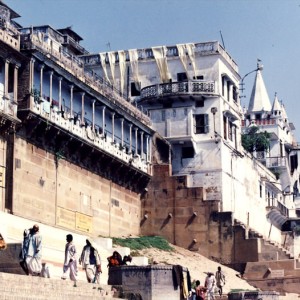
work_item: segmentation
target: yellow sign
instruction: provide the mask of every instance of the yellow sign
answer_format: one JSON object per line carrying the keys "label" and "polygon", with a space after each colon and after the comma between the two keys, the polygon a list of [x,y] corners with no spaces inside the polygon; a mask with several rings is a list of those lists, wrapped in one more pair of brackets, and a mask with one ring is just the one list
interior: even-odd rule
{"label": "yellow sign", "polygon": [[75,212],[59,207],[57,207],[57,213],[56,224],[63,227],[74,230],[75,228],[76,221]]}
{"label": "yellow sign", "polygon": [[92,231],[92,217],[87,215],[76,212],[76,229],[82,231],[89,233],[93,232]]}

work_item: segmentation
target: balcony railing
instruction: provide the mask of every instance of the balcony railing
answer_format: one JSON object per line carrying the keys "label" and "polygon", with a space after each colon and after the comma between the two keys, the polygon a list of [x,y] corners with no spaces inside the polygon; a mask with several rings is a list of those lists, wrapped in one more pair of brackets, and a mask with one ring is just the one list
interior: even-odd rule
{"label": "balcony railing", "polygon": [[258,126],[269,125],[275,125],[277,121],[275,120],[277,119],[263,118],[265,119],[255,120],[242,120],[242,127],[249,126],[250,124],[254,124]]}
{"label": "balcony railing", "polygon": [[286,158],[284,157],[269,157],[261,158],[261,157],[257,159],[259,160],[263,160],[264,165],[268,168],[285,168],[286,166]]}
{"label": "balcony railing", "polygon": [[7,44],[13,48],[18,51],[20,51],[20,42],[19,37],[20,36],[16,35],[9,34],[7,30],[3,29],[0,28],[0,40]]}
{"label": "balcony railing", "polygon": [[184,82],[176,82],[160,84],[149,86],[142,89],[141,94],[141,99],[153,98],[165,96],[176,95],[188,95],[203,94],[216,95],[216,83],[213,81],[186,81]]}
{"label": "balcony railing", "polygon": [[88,143],[104,151],[142,171],[147,174],[151,174],[151,170],[150,161],[148,161],[146,153],[141,153],[141,155],[135,155],[126,151],[126,147],[121,147],[120,143],[113,141],[111,137],[103,133],[102,129],[99,129],[99,126],[96,125],[97,130],[93,130],[91,125],[86,126],[81,123],[80,119],[74,122],[74,118],[70,112],[66,111],[62,114],[62,112],[58,111],[58,107],[54,106],[52,109],[50,106],[50,102],[41,97],[39,102],[33,100],[33,106],[32,111],[37,114],[41,116],[50,122],[64,129],[74,135],[84,140]]}
{"label": "balcony railing", "polygon": [[71,46],[76,49],[83,54],[87,54],[87,52],[84,47],[83,47],[73,39],[70,37],[66,35],[64,37],[64,44],[67,44]]}
{"label": "balcony railing", "polygon": [[[194,54],[199,55],[219,54],[223,57],[234,70],[238,73],[238,66],[232,58],[220,44],[216,41],[212,42],[206,42],[193,44],[195,45]],[[139,61],[150,59],[154,59],[153,51],[152,48],[148,48],[144,49],[137,49],[138,57]],[[177,46],[166,46],[166,51],[167,49],[166,56],[169,57],[178,57],[179,54]],[[99,54],[90,55],[90,54],[83,57],[85,59],[87,59],[89,65],[95,65],[99,64]],[[119,59],[118,52],[115,52],[115,62],[118,63]],[[126,61],[129,61],[129,54],[128,50],[125,50]],[[108,56],[107,57],[106,63],[109,63]]]}
{"label": "balcony railing", "polygon": [[120,92],[102,78],[84,70],[84,66],[83,62],[76,57],[70,56],[68,53],[55,51],[50,45],[42,40],[35,34],[23,34],[21,37],[21,45],[22,49],[26,50],[33,49],[37,49],[53,60],[59,65],[80,80],[99,93],[104,96],[116,105],[126,111],[129,115],[133,116],[137,119],[148,126],[150,126],[151,122],[150,118],[139,110],[120,95]]}

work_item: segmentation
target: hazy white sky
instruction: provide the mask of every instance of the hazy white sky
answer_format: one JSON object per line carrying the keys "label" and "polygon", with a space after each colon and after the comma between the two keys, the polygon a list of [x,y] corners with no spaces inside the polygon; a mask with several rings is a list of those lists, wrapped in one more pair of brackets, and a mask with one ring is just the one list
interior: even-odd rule
{"label": "hazy white sky", "polygon": [[[272,104],[275,92],[285,105],[289,120],[295,124],[297,140],[300,142],[300,79],[299,73],[300,69],[300,0],[3,0],[22,17],[15,19],[24,27],[32,25],[44,25],[48,24],[55,28],[61,28],[69,26],[83,38],[82,45],[90,52],[94,53],[113,50],[140,48],[162,45],[174,45],[178,43],[201,42],[216,40],[222,42],[220,32],[221,31],[226,49],[239,66],[239,72],[242,77],[250,71],[255,69],[257,58],[261,59],[264,66],[263,76],[270,99]],[[242,99],[242,104],[247,106],[254,79],[254,73],[245,78],[245,93],[247,97]]]}

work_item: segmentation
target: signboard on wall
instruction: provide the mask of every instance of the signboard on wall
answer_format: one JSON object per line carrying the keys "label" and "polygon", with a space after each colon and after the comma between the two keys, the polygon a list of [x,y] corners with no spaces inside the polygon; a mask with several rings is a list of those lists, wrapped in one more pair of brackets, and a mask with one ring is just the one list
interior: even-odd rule
{"label": "signboard on wall", "polygon": [[81,213],[76,212],[76,229],[82,231],[89,233],[93,232],[92,231],[92,217]]}
{"label": "signboard on wall", "polygon": [[61,207],[57,207],[57,211],[56,224],[62,227],[74,230],[79,230],[87,233],[91,233],[92,231],[92,217],[88,215],[77,212],[72,211]]}
{"label": "signboard on wall", "polygon": [[62,227],[74,230],[75,228],[76,221],[75,212],[59,207],[57,207],[57,211],[56,224]]}

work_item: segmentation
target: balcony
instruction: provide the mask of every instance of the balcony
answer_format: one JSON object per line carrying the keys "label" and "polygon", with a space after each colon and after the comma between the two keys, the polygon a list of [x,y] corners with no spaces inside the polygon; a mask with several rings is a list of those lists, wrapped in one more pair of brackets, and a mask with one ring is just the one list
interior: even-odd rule
{"label": "balcony", "polygon": [[217,96],[216,89],[216,81],[198,81],[192,81],[176,82],[159,84],[146,87],[141,90],[141,100],[143,100],[168,96],[183,96],[202,95]]}
{"label": "balcony", "polygon": [[87,85],[91,88],[105,97],[113,103],[141,122],[150,127],[151,123],[150,118],[146,115],[141,113],[141,111],[121,96],[119,91],[101,77],[95,74],[88,72],[84,70],[84,62],[77,58],[78,57],[71,56],[67,53],[63,51],[59,52],[53,49],[51,45],[41,40],[37,34],[21,34],[21,50],[37,50],[44,54],[45,56],[53,61],[75,77]]}
{"label": "balcony", "polygon": [[265,156],[264,152],[257,152],[256,155],[257,160],[258,160],[262,163],[269,169],[276,168],[276,169],[281,168],[286,168],[286,158],[284,157],[265,157]]}
{"label": "balcony", "polygon": [[137,155],[128,151],[109,136],[103,133],[97,124],[95,131],[90,124],[82,124],[79,119],[75,120],[69,111],[59,112],[57,106],[50,107],[50,103],[41,96],[38,101],[34,101],[31,110],[28,109],[19,111],[19,117],[23,120],[18,129],[18,134],[27,138],[32,144],[45,149],[54,155],[57,162],[60,158],[75,164],[135,192],[141,192],[146,187],[151,176],[151,165],[145,154]]}
{"label": "balcony", "polygon": [[10,34],[9,33],[8,31],[0,27],[0,40],[14,49],[18,51],[20,51],[20,42],[19,37],[18,35],[14,35]]}
{"label": "balcony", "polygon": [[149,162],[140,158],[139,156],[135,157],[133,154],[126,153],[125,148],[123,149],[109,137],[105,137],[104,135],[100,133],[103,130],[92,130],[91,126],[83,126],[79,120],[74,123],[71,113],[67,111],[63,114],[59,112],[57,107],[55,106],[51,109],[50,104],[46,99],[41,98],[39,102],[35,101],[33,107],[33,112],[41,116],[56,125],[63,128],[67,131],[81,139],[83,139],[94,146],[98,147],[114,156],[125,163],[129,163],[136,168],[142,172],[150,174]]}
{"label": "balcony", "polygon": [[68,45],[72,47],[76,52],[78,52],[79,55],[86,54],[87,54],[87,52],[84,47],[83,47],[73,39],[70,37],[66,35],[64,35],[64,40],[63,45]]}

